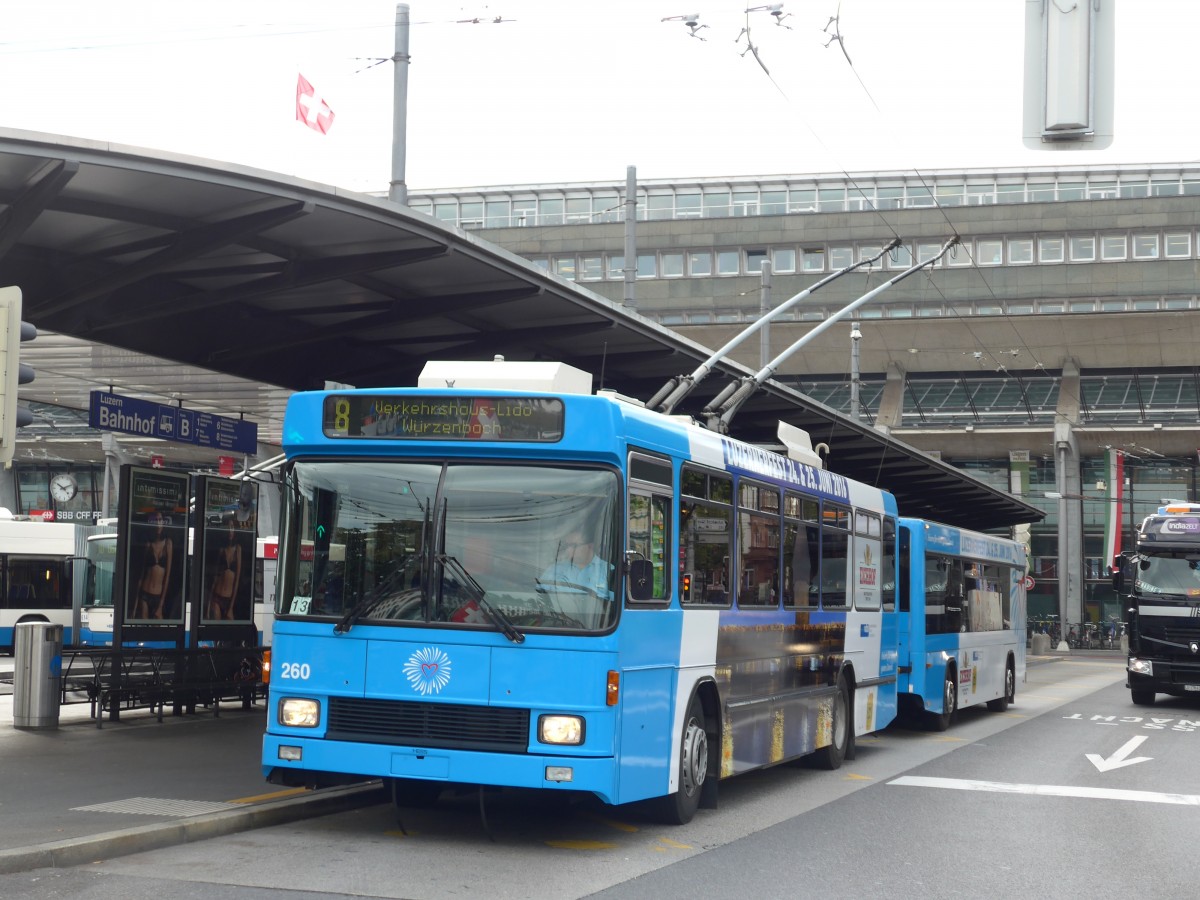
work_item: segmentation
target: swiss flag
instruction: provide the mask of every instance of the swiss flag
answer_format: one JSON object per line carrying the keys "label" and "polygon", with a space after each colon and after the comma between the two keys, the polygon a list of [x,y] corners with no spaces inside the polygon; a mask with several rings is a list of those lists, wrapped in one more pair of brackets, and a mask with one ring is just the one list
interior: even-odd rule
{"label": "swiss flag", "polygon": [[318,95],[314,87],[302,74],[298,74],[298,78],[296,90],[296,119],[311,128],[323,134],[327,134],[334,120],[334,113],[324,99]]}

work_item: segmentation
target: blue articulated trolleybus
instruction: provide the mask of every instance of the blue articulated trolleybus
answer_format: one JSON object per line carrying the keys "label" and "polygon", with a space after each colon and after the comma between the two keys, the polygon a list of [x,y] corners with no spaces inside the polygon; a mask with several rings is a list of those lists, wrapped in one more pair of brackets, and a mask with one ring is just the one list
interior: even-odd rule
{"label": "blue articulated trolleybus", "polygon": [[605,392],[592,395],[590,375],[558,364],[499,361],[429,364],[417,388],[299,393],[290,398],[285,421],[284,509],[264,771],[274,784],[320,786],[380,776],[400,806],[430,803],[446,788],[509,787],[588,792],[613,805],[645,800],[664,821],[686,823],[700,805],[714,806],[719,779],[807,755],[831,769],[854,751],[854,738],[890,724],[897,710],[896,507],[892,495],[824,470],[802,431],[780,427],[790,455],[769,452]]}
{"label": "blue articulated trolleybus", "polygon": [[905,711],[920,713],[935,730],[945,730],[958,709],[984,703],[993,711],[1005,711],[1015,697],[1016,683],[1025,679],[1026,620],[1025,607],[1026,552],[1022,543],[917,519],[899,519],[899,610],[900,700]]}

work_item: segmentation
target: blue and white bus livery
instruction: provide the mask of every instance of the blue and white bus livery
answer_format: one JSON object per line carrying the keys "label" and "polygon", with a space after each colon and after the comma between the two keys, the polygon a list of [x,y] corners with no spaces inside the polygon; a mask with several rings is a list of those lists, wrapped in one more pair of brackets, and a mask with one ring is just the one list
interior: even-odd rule
{"label": "blue and white bus livery", "polygon": [[[449,786],[499,786],[590,792],[611,805],[648,800],[665,821],[686,822],[702,802],[713,805],[718,779],[806,755],[833,769],[853,750],[855,736],[882,728],[894,718],[897,703],[895,502],[890,494],[823,470],[811,449],[776,455],[591,388],[590,375],[556,364],[491,362],[430,365],[417,388],[300,393],[290,398],[284,429],[287,458],[271,685],[262,767],[272,783],[321,786],[377,776],[386,780],[398,805],[429,802]],[[585,540],[608,573],[606,586],[542,582],[541,575]]]}

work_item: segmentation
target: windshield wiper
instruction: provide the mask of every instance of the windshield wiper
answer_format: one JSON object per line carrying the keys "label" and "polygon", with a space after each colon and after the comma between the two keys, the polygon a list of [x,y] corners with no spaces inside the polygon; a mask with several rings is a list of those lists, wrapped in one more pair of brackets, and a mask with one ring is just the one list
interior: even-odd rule
{"label": "windshield wiper", "polygon": [[408,557],[404,557],[397,565],[391,574],[363,596],[357,604],[334,626],[334,632],[339,634],[348,632],[362,615],[392,595],[393,588],[402,585],[408,562]]}
{"label": "windshield wiper", "polygon": [[486,599],[486,592],[461,564],[456,558],[447,554],[438,554],[436,558],[445,568],[450,569],[462,586],[485,614],[510,641],[516,644],[524,643],[525,638],[504,615],[501,611]]}

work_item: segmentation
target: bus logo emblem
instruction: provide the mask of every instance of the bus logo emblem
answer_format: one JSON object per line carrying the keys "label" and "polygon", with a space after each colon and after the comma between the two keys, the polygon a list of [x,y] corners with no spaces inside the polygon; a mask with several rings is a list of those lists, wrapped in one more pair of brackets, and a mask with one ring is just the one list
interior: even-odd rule
{"label": "bus logo emblem", "polygon": [[427,647],[413,653],[403,667],[403,671],[413,689],[423,695],[427,695],[440,692],[450,681],[452,664],[448,654],[437,648]]}

